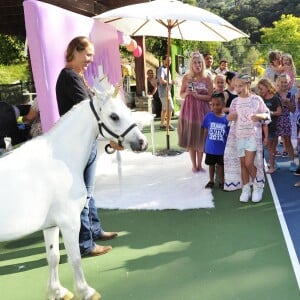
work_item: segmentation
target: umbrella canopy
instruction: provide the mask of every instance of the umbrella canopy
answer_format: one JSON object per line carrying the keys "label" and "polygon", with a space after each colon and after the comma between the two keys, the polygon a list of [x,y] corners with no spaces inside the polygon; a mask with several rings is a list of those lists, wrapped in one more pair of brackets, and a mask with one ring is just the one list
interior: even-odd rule
{"label": "umbrella canopy", "polygon": [[95,18],[112,25],[119,30],[132,36],[157,36],[188,40],[209,41],[219,41],[224,42],[243,37],[247,37],[247,35],[222,18],[206,10],[174,0],[156,0],[154,1],[130,5],[111,10],[94,17]]}
{"label": "umbrella canopy", "polygon": [[[247,35],[222,18],[206,10],[180,2],[176,0],[155,0],[153,1],[130,5],[111,10],[94,17],[94,18],[111,25],[120,31],[132,36],[154,36],[167,37],[167,55],[170,56],[170,52],[171,38],[188,40],[209,41],[217,41],[224,42],[243,37],[248,37]],[[170,147],[169,138],[169,120],[167,120],[167,130],[166,134],[167,140],[167,151]],[[168,65],[167,76],[166,96],[168,95],[169,87],[169,67]],[[167,104],[167,113],[169,113],[169,107]]]}

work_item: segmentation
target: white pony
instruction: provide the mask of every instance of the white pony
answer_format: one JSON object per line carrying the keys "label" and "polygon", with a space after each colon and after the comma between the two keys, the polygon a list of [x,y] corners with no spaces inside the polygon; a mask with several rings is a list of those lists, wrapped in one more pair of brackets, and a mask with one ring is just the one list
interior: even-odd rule
{"label": "white pony", "polygon": [[85,100],[75,106],[57,122],[51,130],[43,135],[25,143],[10,154],[0,158],[0,179],[1,185],[0,192],[1,196],[0,207],[0,241],[12,240],[29,234],[39,230],[43,230],[49,269],[48,290],[47,295],[48,299],[73,299],[73,294],[61,285],[58,277],[59,249],[59,229],[62,234],[69,261],[73,270],[75,290],[79,299],[98,300],[102,297],[86,283],[82,269],[79,245],[80,215],[85,203],[87,194],[83,178],[83,171],[87,163],[93,142],[99,133],[105,138],[116,142],[137,152],[144,151],[147,147],[147,141],[145,137],[134,123],[130,112],[119,95],[113,94],[112,86],[107,92],[99,82],[93,84],[96,90],[96,96],[92,99]]}

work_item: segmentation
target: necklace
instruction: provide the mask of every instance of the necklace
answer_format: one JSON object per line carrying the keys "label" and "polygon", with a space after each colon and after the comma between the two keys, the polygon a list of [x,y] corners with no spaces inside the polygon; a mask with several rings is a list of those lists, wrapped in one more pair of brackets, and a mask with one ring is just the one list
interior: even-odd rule
{"label": "necklace", "polygon": [[81,78],[85,86],[89,93],[93,96],[95,95],[95,91],[90,87],[83,74],[81,72],[79,75]]}

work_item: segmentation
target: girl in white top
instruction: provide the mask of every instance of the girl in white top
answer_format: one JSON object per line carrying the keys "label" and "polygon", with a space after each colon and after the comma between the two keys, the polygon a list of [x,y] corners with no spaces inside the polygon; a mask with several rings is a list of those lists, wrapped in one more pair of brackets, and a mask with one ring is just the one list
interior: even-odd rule
{"label": "girl in white top", "polygon": [[[227,152],[227,155],[235,156],[237,155],[239,158],[240,171],[242,184],[242,193],[240,197],[240,202],[248,202],[251,196],[251,190],[250,181],[253,182],[252,202],[258,202],[262,200],[264,184],[262,146],[262,127],[264,134],[264,143],[266,144],[268,140],[268,130],[267,126],[263,124],[262,120],[270,120],[270,116],[269,111],[261,97],[252,93],[250,88],[251,84],[251,77],[245,73],[236,78],[235,83],[235,87],[238,97],[232,101],[227,119],[234,122],[230,129],[229,135],[235,140],[233,144],[235,149],[236,154]],[[226,180],[226,171],[231,172],[231,170],[226,170],[226,163],[225,165],[225,182]]]}

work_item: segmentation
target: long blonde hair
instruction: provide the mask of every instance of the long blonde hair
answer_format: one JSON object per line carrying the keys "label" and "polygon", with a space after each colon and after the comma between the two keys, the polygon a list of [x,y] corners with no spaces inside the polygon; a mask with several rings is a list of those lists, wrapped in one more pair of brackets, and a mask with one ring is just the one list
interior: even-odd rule
{"label": "long blonde hair", "polygon": [[290,62],[292,71],[294,76],[296,76],[296,69],[293,59],[292,55],[288,53],[284,53],[283,55],[282,53],[282,61],[283,59],[283,58],[287,58],[289,61]]}
{"label": "long blonde hair", "polygon": [[205,77],[206,79],[205,65],[205,61],[203,56],[200,52],[196,51],[198,52],[193,52],[190,54],[189,71],[189,76],[192,78],[196,77],[195,76],[195,74],[193,70],[193,60],[198,58],[200,59],[202,63],[202,67],[200,73],[201,77]]}

